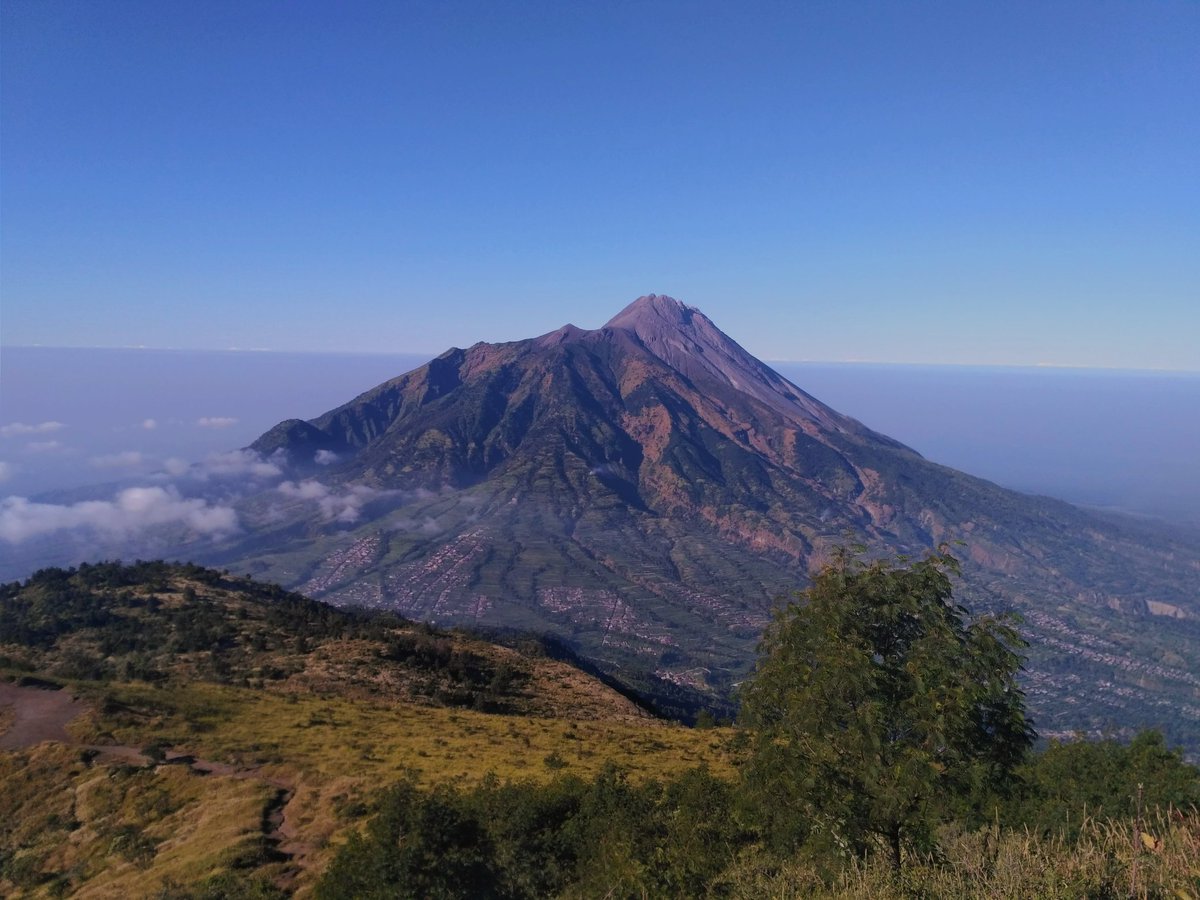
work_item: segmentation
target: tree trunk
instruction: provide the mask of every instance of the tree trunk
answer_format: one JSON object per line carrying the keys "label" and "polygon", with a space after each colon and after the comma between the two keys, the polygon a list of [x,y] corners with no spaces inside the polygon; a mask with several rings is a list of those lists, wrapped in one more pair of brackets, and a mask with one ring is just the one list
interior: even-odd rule
{"label": "tree trunk", "polygon": [[890,830],[888,837],[891,851],[893,870],[898,874],[901,870],[902,861],[901,854],[900,826],[895,824]]}

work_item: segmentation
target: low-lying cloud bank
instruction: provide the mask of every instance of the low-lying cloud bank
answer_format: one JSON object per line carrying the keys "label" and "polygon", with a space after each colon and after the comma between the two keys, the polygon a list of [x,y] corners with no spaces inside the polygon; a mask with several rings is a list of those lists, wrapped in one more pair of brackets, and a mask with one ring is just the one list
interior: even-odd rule
{"label": "low-lying cloud bank", "polygon": [[237,450],[211,455],[201,462],[189,467],[187,473],[191,476],[202,480],[211,477],[222,477],[226,478],[243,477],[258,479],[266,479],[283,476],[283,471],[279,465],[250,450]]}
{"label": "low-lying cloud bank", "polygon": [[381,491],[363,485],[353,485],[340,492],[334,490],[320,482],[311,479],[298,482],[284,481],[275,490],[292,500],[313,501],[317,503],[323,517],[326,521],[350,524],[360,519],[364,505],[374,499],[394,492]]}
{"label": "low-lying cloud bank", "polygon": [[[181,553],[199,558],[209,551],[209,544],[283,518],[283,507],[297,503],[315,504],[323,521],[332,527],[346,527],[371,514],[369,503],[404,494],[360,486],[330,487],[314,480],[288,480],[286,460],[245,449],[212,454],[197,463],[171,457],[157,462],[162,468],[121,485],[102,487],[69,498],[10,496],[0,499],[0,580],[19,578],[44,565],[70,565],[86,559],[149,557]],[[154,466],[154,457],[132,450],[90,457],[86,462],[96,471],[110,472],[119,477],[141,466]],[[13,464],[0,462],[0,480],[12,474]]]}
{"label": "low-lying cloud bank", "polygon": [[155,528],[171,525],[183,526],[198,535],[219,536],[235,532],[239,529],[238,516],[232,507],[210,503],[205,500],[184,498],[172,487],[130,487],[118,492],[112,500],[83,501],[71,504],[36,503],[21,497],[10,497],[0,500],[0,539],[12,544],[64,530],[86,529],[107,537],[122,538],[131,537]]}
{"label": "low-lying cloud bank", "polygon": [[62,423],[57,421],[47,421],[35,424],[30,424],[19,422],[13,422],[0,427],[0,436],[8,437],[50,433],[60,430],[66,426]]}
{"label": "low-lying cloud bank", "polygon": [[170,457],[163,461],[163,470],[158,477],[199,482],[205,482],[211,479],[245,479],[256,480],[283,477],[282,467],[251,450],[235,450],[210,455],[202,461],[192,462],[175,457]]}

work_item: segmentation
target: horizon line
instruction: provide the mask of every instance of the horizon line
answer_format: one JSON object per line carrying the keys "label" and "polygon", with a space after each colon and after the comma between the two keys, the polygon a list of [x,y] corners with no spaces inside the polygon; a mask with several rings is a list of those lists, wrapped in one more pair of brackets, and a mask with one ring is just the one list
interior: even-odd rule
{"label": "horizon line", "polygon": [[[1179,368],[1163,366],[1116,366],[1096,364],[1040,362],[1034,363],[910,361],[859,359],[762,359],[764,363],[775,364],[919,367],[1019,369],[1116,372],[1200,375],[1200,368]],[[463,348],[449,347],[439,352],[408,350],[283,349],[256,347],[196,348],[135,345],[114,346],[106,345],[0,344],[0,350],[82,350],[199,353],[283,354],[363,356],[421,356],[431,360],[450,350]]]}

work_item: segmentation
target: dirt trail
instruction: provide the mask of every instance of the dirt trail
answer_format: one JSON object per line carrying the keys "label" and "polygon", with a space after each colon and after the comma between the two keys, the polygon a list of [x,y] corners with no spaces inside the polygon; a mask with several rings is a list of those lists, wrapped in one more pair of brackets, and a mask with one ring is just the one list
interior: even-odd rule
{"label": "dirt trail", "polygon": [[85,709],[84,704],[65,691],[15,685],[8,682],[0,682],[0,706],[11,707],[14,721],[0,736],[0,750],[19,750],[28,748],[47,740],[74,743],[65,727]]}
{"label": "dirt trail", "polygon": [[[47,740],[79,746],[93,754],[92,759],[141,766],[151,765],[154,761],[139,748],[128,745],[82,745],[66,731],[66,726],[86,709],[86,705],[64,690],[18,685],[0,681],[0,708],[12,709],[12,721],[0,734],[0,750],[23,750]],[[214,775],[246,780],[258,780],[276,788],[276,793],[263,811],[263,834],[280,858],[301,866],[312,847],[300,840],[295,827],[287,820],[287,808],[295,793],[295,785],[287,780],[265,774],[258,767],[243,767],[202,759],[181,752],[167,751],[159,765],[186,765],[193,773],[202,776]]]}

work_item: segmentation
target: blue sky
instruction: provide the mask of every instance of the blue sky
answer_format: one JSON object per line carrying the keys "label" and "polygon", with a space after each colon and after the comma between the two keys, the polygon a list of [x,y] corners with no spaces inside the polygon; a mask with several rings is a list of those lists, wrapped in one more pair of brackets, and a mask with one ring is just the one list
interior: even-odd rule
{"label": "blue sky", "polygon": [[448,346],[527,337],[569,322],[595,328],[640,293],[668,293],[698,307],[763,358],[1200,369],[1200,4],[1193,2],[873,3],[64,2],[5,0],[0,47],[0,342],[14,344],[440,352]]}

